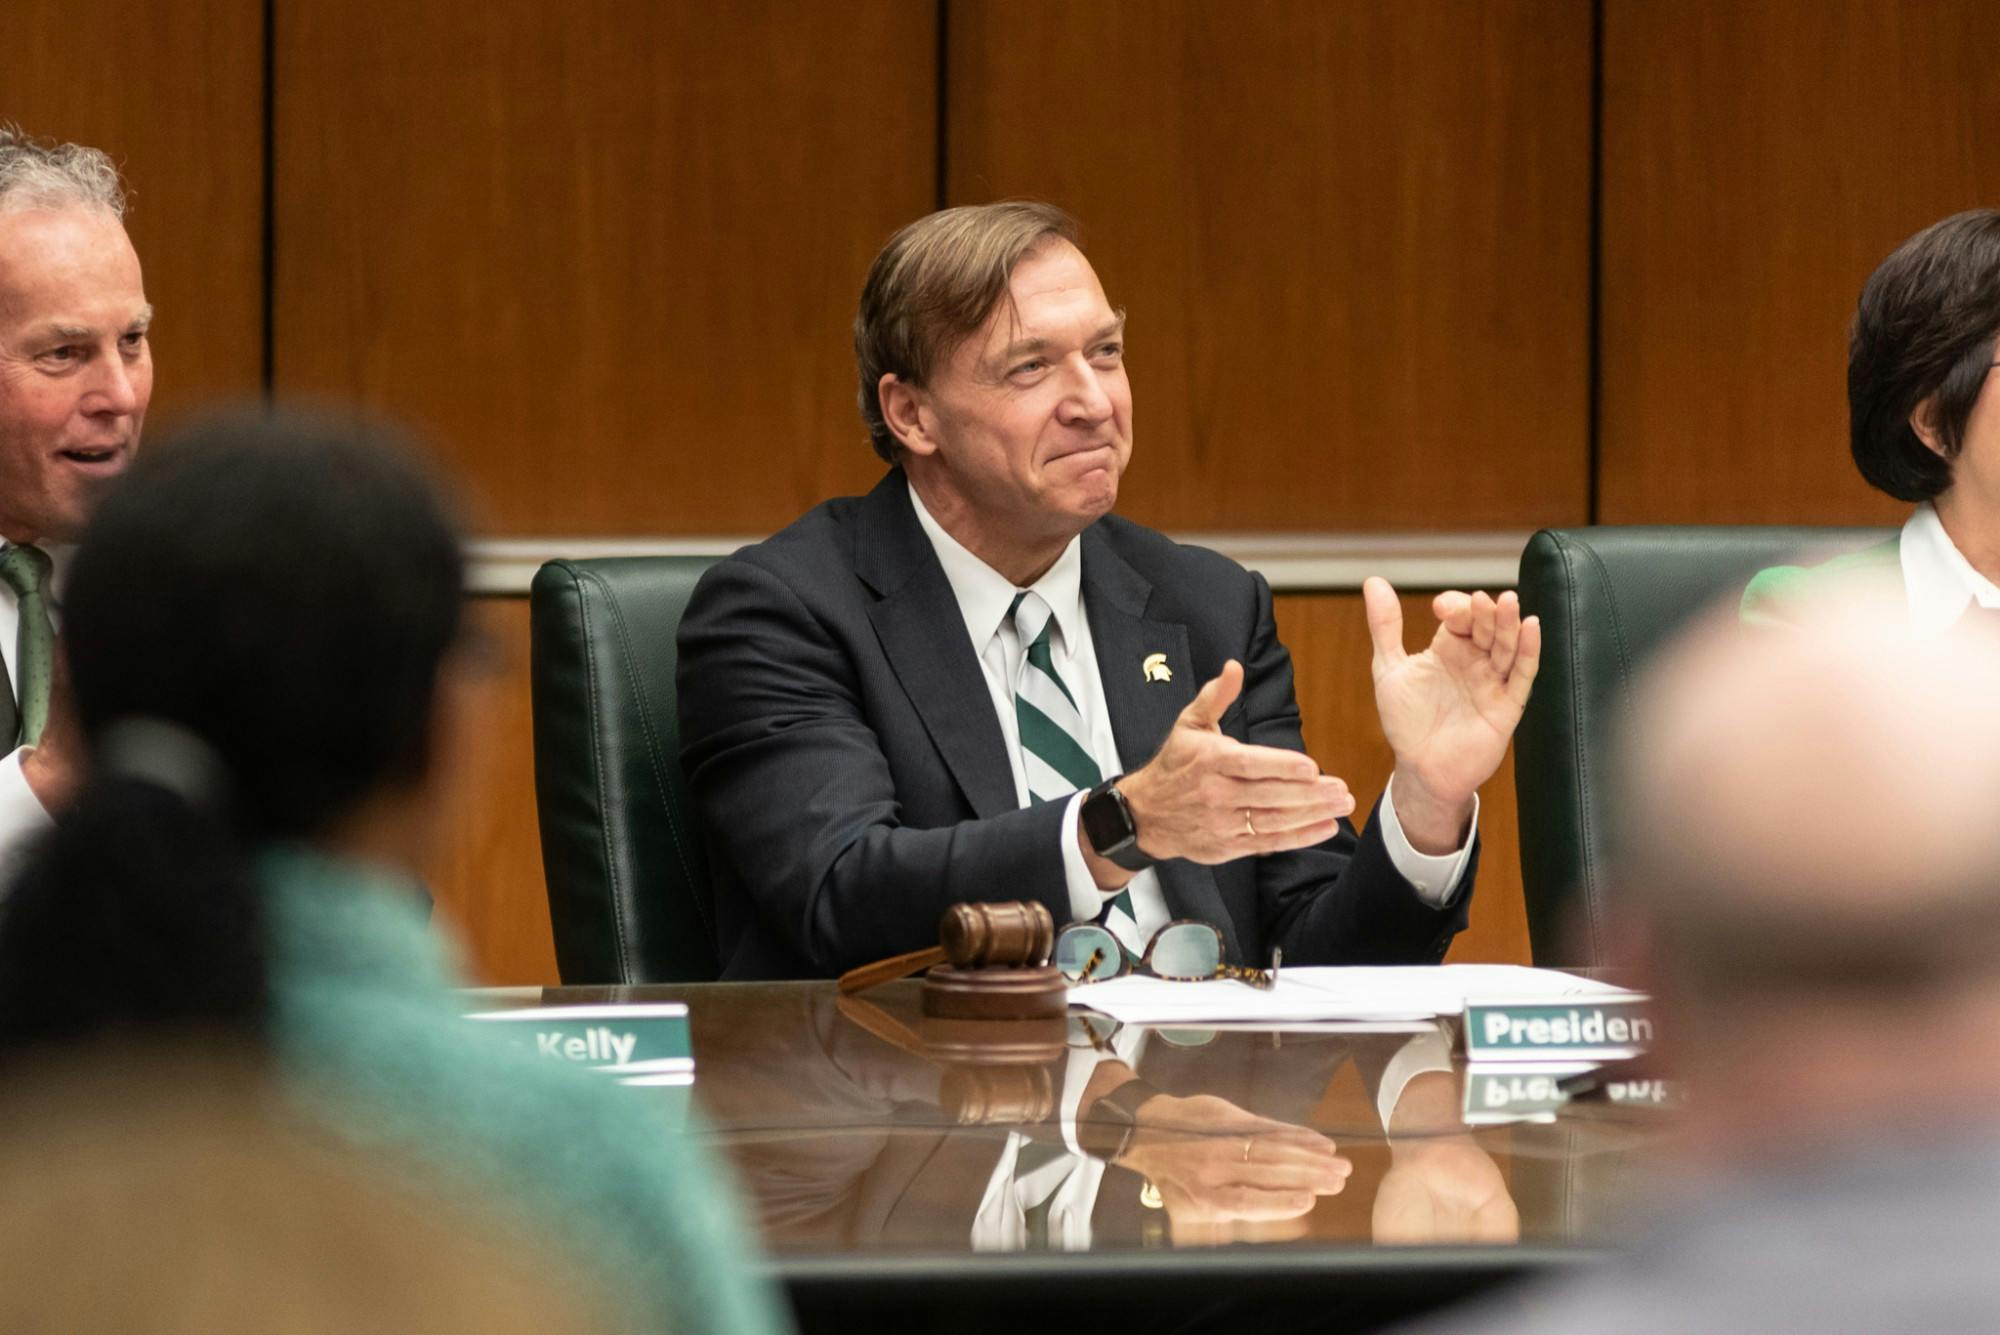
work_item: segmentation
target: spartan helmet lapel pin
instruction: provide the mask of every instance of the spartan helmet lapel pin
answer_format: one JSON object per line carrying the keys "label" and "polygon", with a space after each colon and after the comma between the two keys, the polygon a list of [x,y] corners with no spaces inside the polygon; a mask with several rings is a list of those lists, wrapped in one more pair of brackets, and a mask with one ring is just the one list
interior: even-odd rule
{"label": "spartan helmet lapel pin", "polygon": [[1166,661],[1166,653],[1156,652],[1148,655],[1142,660],[1142,671],[1145,682],[1172,682],[1172,672]]}

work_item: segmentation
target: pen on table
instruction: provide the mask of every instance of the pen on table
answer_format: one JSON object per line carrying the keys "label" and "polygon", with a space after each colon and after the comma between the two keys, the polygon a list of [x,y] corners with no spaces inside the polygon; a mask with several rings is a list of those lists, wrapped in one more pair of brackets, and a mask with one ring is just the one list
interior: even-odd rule
{"label": "pen on table", "polygon": [[1561,1078],[1556,1083],[1557,1090],[1571,1100],[1602,1095],[1609,1084],[1623,1081],[1657,1079],[1661,1074],[1642,1056],[1608,1062],[1585,1071]]}

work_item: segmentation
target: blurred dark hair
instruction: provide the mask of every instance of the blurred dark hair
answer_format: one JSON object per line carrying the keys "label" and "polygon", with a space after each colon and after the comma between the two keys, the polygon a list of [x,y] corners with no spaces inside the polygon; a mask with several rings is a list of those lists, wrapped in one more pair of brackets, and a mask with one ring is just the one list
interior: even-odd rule
{"label": "blurred dark hair", "polygon": [[[63,639],[91,770],[74,805],[32,852],[0,908],[0,1045],[189,1023],[256,1027],[266,1010],[264,947],[252,859],[264,845],[319,837],[367,797],[424,774],[436,680],[461,618],[462,563],[456,531],[431,483],[383,429],[267,411],[220,417],[147,449],[87,523],[63,596]],[[135,732],[145,740],[143,765],[127,754]]]}
{"label": "blurred dark hair", "polygon": [[[1907,240],[1875,270],[1862,289],[1850,341],[1848,380],[1851,453],[1869,484],[1903,501],[1931,500],[1950,486],[1966,423],[1990,369],[2000,325],[2000,211],[1981,209],[1956,214],[1932,225]],[[1908,423],[1913,409],[1934,396],[1935,427],[1946,452],[1944,458],[1927,448]]]}

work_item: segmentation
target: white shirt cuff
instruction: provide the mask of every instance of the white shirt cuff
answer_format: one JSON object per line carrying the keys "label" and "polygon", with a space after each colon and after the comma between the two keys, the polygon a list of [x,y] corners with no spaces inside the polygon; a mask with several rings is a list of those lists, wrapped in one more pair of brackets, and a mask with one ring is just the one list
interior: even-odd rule
{"label": "white shirt cuff", "polygon": [[52,819],[30,787],[22,771],[22,758],[26,748],[17,748],[0,760],[0,892],[4,892],[5,881],[11,879],[14,863],[30,837],[52,826]]}
{"label": "white shirt cuff", "polygon": [[1409,1082],[1419,1074],[1436,1071],[1450,1072],[1453,1068],[1450,1042],[1441,1029],[1434,1028],[1427,1033],[1415,1036],[1394,1055],[1386,1066],[1377,1093],[1377,1110],[1385,1131],[1389,1130],[1395,1108]]}
{"label": "white shirt cuff", "polygon": [[1432,908],[1445,908],[1454,900],[1477,833],[1480,801],[1476,793],[1465,840],[1456,852],[1442,855],[1426,855],[1414,849],[1404,832],[1394,806],[1393,774],[1386,788],[1377,819],[1381,822],[1384,843],[1391,862],[1413,888],[1418,898]]}
{"label": "white shirt cuff", "polygon": [[1117,889],[1106,891],[1098,887],[1090,871],[1078,838],[1081,805],[1088,794],[1080,790],[1072,796],[1064,811],[1060,835],[1066,886],[1071,910],[1070,922],[1088,922],[1096,920],[1107,902],[1118,893]]}

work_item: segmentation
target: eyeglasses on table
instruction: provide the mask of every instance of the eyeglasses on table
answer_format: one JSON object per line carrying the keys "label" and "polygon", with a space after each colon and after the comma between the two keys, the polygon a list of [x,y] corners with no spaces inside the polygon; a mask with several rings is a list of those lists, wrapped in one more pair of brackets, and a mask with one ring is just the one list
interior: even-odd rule
{"label": "eyeglasses on table", "polygon": [[1218,927],[1198,920],[1175,920],[1159,928],[1138,957],[1134,957],[1107,927],[1096,923],[1072,923],[1056,935],[1051,962],[1070,985],[1079,986],[1137,973],[1169,981],[1199,981],[1231,979],[1264,989],[1274,987],[1282,961],[1281,950],[1273,949],[1270,968],[1262,969],[1231,965],[1224,960],[1224,940]]}

